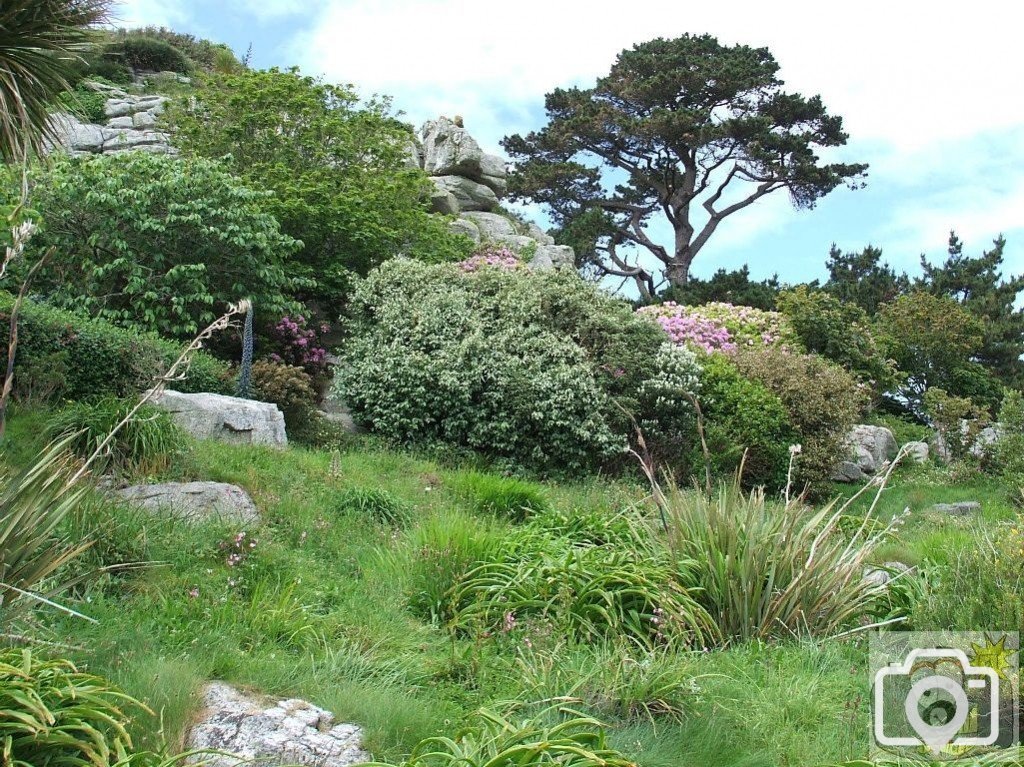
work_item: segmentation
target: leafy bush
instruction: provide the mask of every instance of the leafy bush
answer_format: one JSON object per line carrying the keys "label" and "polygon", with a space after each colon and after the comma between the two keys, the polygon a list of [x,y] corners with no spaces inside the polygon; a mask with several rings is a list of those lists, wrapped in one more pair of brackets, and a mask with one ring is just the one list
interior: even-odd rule
{"label": "leafy bush", "polygon": [[164,39],[138,34],[131,34],[107,47],[106,52],[107,56],[118,56],[128,65],[137,70],[172,71],[182,74],[190,74],[192,67],[188,58],[182,51]]}
{"label": "leafy bush", "polygon": [[917,291],[901,296],[881,309],[878,322],[882,340],[887,355],[893,358],[905,377],[898,391],[919,414],[924,393],[928,388],[937,386],[956,396],[969,396],[980,387],[984,388],[984,381],[973,380],[979,376],[983,379],[988,376],[970,359],[983,343],[983,324],[953,299]]}
{"label": "leafy bush", "polygon": [[407,524],[412,518],[412,509],[404,502],[385,490],[378,488],[351,487],[343,490],[339,495],[336,505],[339,511],[350,511],[362,516],[367,516],[379,522],[396,527],[401,527]]}
{"label": "leafy bush", "polygon": [[474,251],[470,257],[459,262],[458,267],[465,272],[474,272],[487,267],[511,270],[525,268],[525,263],[510,248],[503,246],[499,247],[491,245],[486,245]]}
{"label": "leafy bush", "polygon": [[265,210],[280,222],[282,231],[304,243],[304,249],[290,257],[288,273],[308,281],[300,298],[318,306],[326,316],[337,316],[342,311],[354,275],[361,275],[398,254],[429,262],[456,261],[470,253],[470,240],[451,231],[443,218],[430,215],[428,204],[433,187],[422,170],[408,168],[409,129],[392,116],[387,101],[361,101],[349,87],[330,85],[297,72],[273,70],[200,78],[198,93],[181,100],[168,111],[178,143],[185,153],[217,159],[230,155],[231,168],[253,187],[274,192],[263,204]]}
{"label": "leafy bush", "polygon": [[1016,503],[1024,503],[1024,395],[1015,390],[1007,390],[1004,396],[998,419],[998,436],[994,449],[995,464]]}
{"label": "leafy bush", "polygon": [[744,349],[735,355],[734,360],[741,374],[762,384],[780,399],[788,414],[790,422],[800,435],[802,454],[798,466],[798,475],[802,481],[814,485],[827,481],[846,451],[845,437],[864,409],[867,401],[866,392],[851,375],[837,365],[815,355],[791,353],[781,349]]}
{"label": "leafy bush", "polygon": [[97,123],[105,123],[106,119],[105,107],[107,96],[89,88],[80,85],[70,91],[66,91],[61,95],[60,102],[62,107],[86,122]]}
{"label": "leafy bush", "polygon": [[818,354],[840,365],[870,387],[878,396],[889,390],[897,383],[895,363],[885,357],[877,340],[870,319],[864,310],[854,303],[844,303],[829,293],[800,286],[778,294],[779,310],[788,318],[800,340],[808,352]]}
{"label": "leafy bush", "polygon": [[[155,376],[166,370],[182,351],[178,344],[147,334],[125,330],[98,319],[90,318],[26,300],[19,319],[19,343],[15,371],[15,393],[34,390],[50,395],[75,400],[109,396],[120,397],[136,395],[151,385]],[[189,392],[231,393],[227,366],[202,352],[194,354],[185,379],[173,383],[176,389]],[[0,325],[7,326],[14,297],[0,291]],[[6,359],[6,342],[0,345],[0,351]]]}
{"label": "leafy bush", "polygon": [[969,399],[951,395],[941,388],[934,387],[925,391],[923,398],[924,410],[953,460],[962,460],[968,457],[981,431],[988,423],[987,413]]}
{"label": "leafy bush", "polygon": [[509,272],[491,268],[465,274],[453,265],[427,265],[399,258],[374,271],[357,289],[353,301],[356,335],[347,345],[338,376],[338,390],[360,422],[398,442],[439,443],[469,448],[506,462],[548,473],[591,467],[623,453],[626,420],[614,399],[629,407],[649,363],[662,342],[657,327],[633,315],[628,306],[568,272]]}
{"label": "leafy bush", "polygon": [[[607,745],[602,725],[598,721],[565,709],[572,718],[555,715],[553,723],[540,716],[533,720],[515,722],[486,710],[480,710],[477,715],[478,723],[468,728],[454,739],[447,737],[430,738],[419,743],[400,767],[483,767],[512,764],[522,767],[533,767],[541,765],[558,765],[562,767],[634,767],[633,763],[620,753]],[[378,763],[375,767],[389,767]]]}
{"label": "leafy bush", "polygon": [[159,40],[173,47],[186,56],[189,61],[208,71],[217,69],[218,63],[223,64],[223,58],[227,55],[236,67],[240,64],[226,45],[163,27],[148,26],[129,30],[120,30],[118,34],[124,39],[141,38],[148,40]]}
{"label": "leafy bush", "polygon": [[695,443],[695,408],[693,403],[699,392],[699,380],[702,370],[695,353],[688,348],[665,342],[660,348],[652,361],[648,377],[639,386],[637,411],[642,417],[638,424],[647,445],[659,462],[673,463]]}
{"label": "leafy bush", "polygon": [[[711,355],[703,361],[700,402],[705,418],[705,430],[714,476],[733,476],[742,462],[744,470],[741,480],[744,486],[752,487],[762,485],[771,489],[784,487],[789,457],[789,446],[800,441],[800,435],[791,422],[786,408],[780,398],[759,381],[745,378],[730,360],[721,355]],[[688,466],[692,473],[704,458],[692,440]]]}
{"label": "leafy bush", "polygon": [[0,709],[5,713],[0,719],[0,741],[3,745],[4,763],[17,767],[52,765],[97,765],[127,764],[132,742],[128,730],[130,709],[149,711],[143,704],[124,694],[104,679],[79,671],[70,661],[45,659],[30,649],[7,649],[0,652]]}
{"label": "leafy bush", "polygon": [[832,503],[814,512],[798,501],[780,505],[766,503],[763,491],[743,492],[736,484],[722,485],[712,497],[696,492],[670,491],[663,507],[668,520],[670,544],[677,554],[691,561],[697,596],[727,639],[832,635],[856,623],[882,594],[885,587],[862,578],[865,565],[882,535],[858,532],[849,538],[837,526],[843,510]]}
{"label": "leafy bush", "polygon": [[55,250],[36,282],[37,289],[46,293],[51,303],[77,309],[125,326],[188,338],[220,314],[225,305],[249,297],[265,315],[283,314],[296,307],[286,294],[296,285],[285,273],[283,264],[301,244],[280,233],[274,217],[262,211],[268,194],[248,189],[212,160],[184,160],[136,151],[79,160],[63,158],[36,177],[31,198],[46,223],[37,239],[39,246]]}
{"label": "leafy bush", "polygon": [[474,510],[479,513],[491,514],[514,521],[521,521],[550,507],[542,489],[532,483],[512,478],[507,478],[479,472],[464,472],[459,475],[454,484],[457,491],[468,497]]}
{"label": "leafy bush", "polygon": [[324,337],[331,329],[327,323],[312,323],[304,314],[293,317],[286,316],[280,319],[270,331],[268,358],[275,362],[302,367],[311,377],[315,383],[326,378],[328,373],[327,351]]}
{"label": "leafy bush", "polygon": [[280,408],[284,415],[289,434],[299,435],[308,429],[312,421],[317,417],[316,408],[317,397],[312,385],[312,378],[303,368],[264,360],[252,364],[252,390],[254,399],[274,403]]}
{"label": "leafy bush", "polygon": [[[143,407],[121,429],[107,448],[106,468],[120,474],[131,475],[151,475],[166,470],[173,459],[185,446],[185,435],[174,423],[168,413],[155,408]],[[71,439],[67,446],[81,458],[88,458],[113,429],[135,405],[135,401],[106,398],[97,401],[73,403],[54,416],[48,426],[48,438],[56,440]]]}
{"label": "leafy bush", "polygon": [[116,53],[112,55],[105,54],[102,50],[82,52],[71,64],[73,75],[69,81],[73,86],[85,79],[101,79],[119,86],[130,85],[133,81],[133,72]]}
{"label": "leafy bush", "polygon": [[782,346],[790,348],[799,348],[798,338],[786,318],[776,312],[770,312],[750,307],[717,302],[696,306],[682,306],[670,301],[662,304],[647,306],[637,310],[640,314],[656,319],[674,343],[681,345],[685,344],[707,353],[717,351],[732,352],[739,348],[759,346]]}

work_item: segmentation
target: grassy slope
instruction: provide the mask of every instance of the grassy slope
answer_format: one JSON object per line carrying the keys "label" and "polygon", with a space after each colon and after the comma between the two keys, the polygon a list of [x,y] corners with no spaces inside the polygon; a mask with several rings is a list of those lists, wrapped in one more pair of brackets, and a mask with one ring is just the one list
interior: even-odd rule
{"label": "grassy slope", "polygon": [[[683,714],[680,722],[624,715],[621,709],[599,707],[600,691],[625,668],[639,667],[622,647],[589,651],[552,642],[533,651],[508,641],[470,643],[414,617],[405,607],[409,568],[415,563],[417,530],[431,521],[502,528],[509,523],[482,519],[461,487],[466,473],[403,454],[361,447],[336,456],[294,448],[285,451],[196,444],[168,479],[211,479],[246,487],[265,515],[254,553],[238,568],[227,568],[222,545],[241,531],[213,524],[197,528],[152,519],[102,501],[92,504],[75,527],[96,537],[96,561],[144,559],[156,563],[141,573],[104,578],[80,595],[79,608],[99,621],[97,626],[52,617],[52,639],[82,646],[77,658],[148,701],[161,717],[137,723],[143,741],[178,740],[196,704],[195,694],[205,679],[220,678],[275,694],[303,696],[366,728],[369,747],[377,758],[398,758],[423,736],[455,732],[476,707],[516,697],[530,700],[575,691],[613,725],[613,742],[644,765],[811,765],[863,755],[867,731],[865,650],[862,641],[792,643],[642,659],[685,685],[673,693]],[[985,504],[983,521],[1002,519],[1014,514],[991,484],[942,489],[912,476],[884,494],[881,515],[890,516],[910,504],[915,514],[883,559],[938,559],[968,540],[972,521],[935,519],[922,510],[938,500],[977,499]],[[337,507],[338,494],[347,487],[382,487],[415,508],[415,522],[402,532]],[[536,486],[559,508],[618,508],[642,495],[638,487],[593,480],[585,484]],[[36,412],[13,419],[6,459],[14,465],[28,459],[45,414]],[[645,681],[630,677],[625,694],[643,698]]]}

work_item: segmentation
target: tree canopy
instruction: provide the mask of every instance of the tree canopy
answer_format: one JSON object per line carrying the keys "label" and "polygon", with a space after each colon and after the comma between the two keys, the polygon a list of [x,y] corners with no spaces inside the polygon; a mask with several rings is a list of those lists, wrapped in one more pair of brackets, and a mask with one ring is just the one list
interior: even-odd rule
{"label": "tree canopy", "polygon": [[[685,35],[675,39],[657,39],[621,52],[609,73],[590,88],[557,89],[546,96],[547,125],[537,132],[506,137],[502,144],[518,164],[511,180],[512,196],[548,205],[562,241],[577,248],[583,262],[601,273],[635,280],[642,297],[654,296],[663,277],[674,287],[686,285],[691,264],[723,220],[767,195],[785,188],[797,207],[812,207],[818,199],[845,182],[854,183],[864,175],[866,164],[822,163],[817,151],[846,144],[841,117],[829,115],[819,96],[808,97],[783,91],[776,61],[766,48],[721,45],[714,37]],[[656,216],[665,218],[674,232],[673,243],[656,242],[649,227]],[[639,254],[652,255],[660,264],[657,272],[642,265]]]}

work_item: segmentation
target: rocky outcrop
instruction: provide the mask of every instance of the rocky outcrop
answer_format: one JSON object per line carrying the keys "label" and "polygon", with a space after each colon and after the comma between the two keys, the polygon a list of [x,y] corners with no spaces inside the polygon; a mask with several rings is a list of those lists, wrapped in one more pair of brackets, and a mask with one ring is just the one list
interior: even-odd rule
{"label": "rocky outcrop", "polygon": [[73,156],[83,156],[95,154],[108,154],[135,150],[163,154],[177,154],[171,144],[168,134],[157,129],[158,118],[163,112],[168,98],[156,95],[130,95],[126,91],[100,83],[88,82],[85,86],[108,97],[104,109],[106,120],[101,124],[84,122],[74,115],[64,112],[55,114],[52,119],[56,138],[55,146],[63,149]]}
{"label": "rocky outcrop", "polygon": [[849,451],[847,459],[841,462],[833,474],[833,480],[840,482],[855,482],[862,481],[875,474],[897,455],[898,447],[892,432],[886,427],[861,424],[853,427],[847,436],[846,441]]}
{"label": "rocky outcrop", "polygon": [[478,143],[462,126],[461,121],[441,117],[424,123],[419,138],[411,138],[406,151],[408,166],[422,168],[431,178],[434,188],[431,198],[432,209],[439,214],[459,216],[452,224],[452,228],[479,244],[491,244],[506,247],[520,255],[529,257],[529,266],[534,269],[571,268],[575,265],[575,255],[571,247],[555,245],[554,240],[534,224],[520,222],[500,212],[501,200],[507,192],[507,174],[505,161],[500,157],[484,152]]}
{"label": "rocky outcrop", "polygon": [[362,749],[362,730],[352,724],[336,724],[331,713],[301,699],[272,700],[244,693],[222,681],[208,684],[203,693],[204,710],[187,736],[187,750],[192,751],[207,751],[189,758],[190,763],[201,763],[210,767],[239,767],[243,763],[274,767],[289,765],[307,765],[318,767],[342,767],[370,761],[372,756]]}
{"label": "rocky outcrop", "polygon": [[197,439],[213,439],[238,444],[265,445],[279,447],[288,445],[283,414],[275,404],[209,393],[187,394],[165,389],[151,400],[152,404],[169,412],[175,422]]}
{"label": "rocky outcrop", "polygon": [[968,516],[981,510],[981,503],[976,501],[960,501],[962,502],[944,503],[935,504],[932,508],[932,510],[956,516]]}
{"label": "rocky outcrop", "polygon": [[163,514],[188,522],[202,522],[214,520],[251,526],[259,521],[259,513],[254,503],[244,490],[234,485],[214,482],[191,482],[131,486],[115,491],[125,501],[154,513]]}

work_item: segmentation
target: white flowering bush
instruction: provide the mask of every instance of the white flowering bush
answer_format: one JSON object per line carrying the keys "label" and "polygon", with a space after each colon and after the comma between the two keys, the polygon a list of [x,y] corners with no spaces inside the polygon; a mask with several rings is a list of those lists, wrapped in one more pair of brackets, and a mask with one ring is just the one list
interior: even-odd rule
{"label": "white flowering bush", "polygon": [[632,404],[664,337],[655,325],[635,316],[628,305],[570,273],[491,269],[466,272],[455,265],[429,265],[398,258],[381,266],[359,283],[353,299],[352,334],[339,369],[337,387],[359,421],[381,435],[401,443],[438,443],[479,451],[511,466],[523,466],[546,474],[595,467],[623,453],[629,424],[616,403]]}

